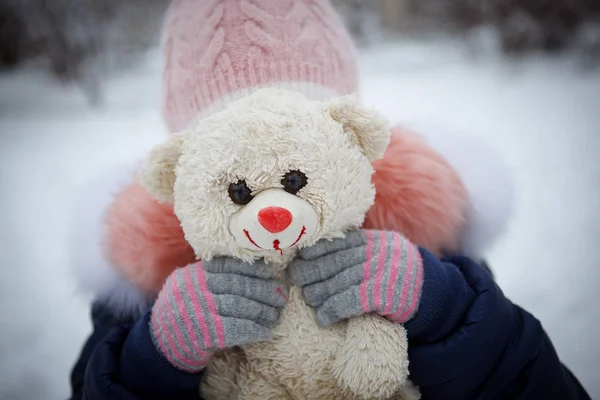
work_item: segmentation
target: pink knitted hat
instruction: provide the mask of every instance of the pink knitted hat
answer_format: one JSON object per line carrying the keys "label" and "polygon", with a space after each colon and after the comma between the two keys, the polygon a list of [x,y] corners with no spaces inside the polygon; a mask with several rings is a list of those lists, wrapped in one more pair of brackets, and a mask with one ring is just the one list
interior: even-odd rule
{"label": "pink knitted hat", "polygon": [[222,109],[229,103],[265,86],[278,87],[302,92],[310,98],[320,100],[356,92],[358,78],[355,47],[329,0],[173,0],[166,18],[164,36],[164,116],[170,132],[178,132],[195,120]]}

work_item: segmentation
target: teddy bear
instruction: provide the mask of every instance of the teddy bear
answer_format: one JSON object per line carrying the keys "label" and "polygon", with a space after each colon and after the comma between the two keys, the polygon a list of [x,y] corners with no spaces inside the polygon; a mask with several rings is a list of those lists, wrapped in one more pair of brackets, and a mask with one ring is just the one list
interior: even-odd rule
{"label": "teddy bear", "polygon": [[[309,247],[318,241],[343,237],[347,232],[360,228],[375,199],[372,162],[382,158],[390,140],[390,131],[385,119],[362,106],[354,96],[346,96],[321,102],[309,99],[301,93],[280,89],[263,89],[233,103],[223,111],[206,118],[152,150],[141,168],[140,182],[158,201],[171,203],[187,240],[197,258],[206,261],[222,256],[231,256],[250,263],[263,258],[282,281],[286,281],[286,267],[300,248]],[[243,346],[241,351],[233,350],[216,357],[207,368],[202,390],[205,399],[230,398],[234,392],[239,399],[285,399],[291,392],[295,398],[309,399],[418,398],[418,392],[408,381],[407,337],[403,327],[374,314],[353,318],[328,328],[319,328],[312,309],[305,303],[300,287],[290,286],[287,302],[273,333],[273,339]]]}
{"label": "teddy bear", "polygon": [[[512,186],[506,166],[495,154],[472,137],[464,136],[440,126],[421,124],[414,131],[400,127],[392,127],[390,141],[383,158],[372,162],[374,173],[372,180],[376,190],[375,202],[367,212],[363,227],[396,230],[404,233],[413,242],[424,246],[440,255],[446,250],[465,254],[474,257],[481,257],[504,229],[512,209]],[[78,240],[75,257],[79,262],[78,274],[85,289],[94,292],[116,312],[129,314],[146,309],[170,272],[178,267],[192,263],[197,257],[186,239],[172,203],[158,201],[135,179],[124,171],[138,170],[139,164],[117,167],[103,179],[93,181],[80,192],[85,198],[74,203],[79,209],[74,237]],[[218,355],[210,368],[218,370],[217,376],[225,377],[219,384],[234,385],[232,369],[227,367],[227,361],[240,361],[239,353],[233,352],[228,355]],[[102,238],[104,247],[97,247],[94,237]],[[405,395],[410,399],[409,386],[405,386]],[[101,262],[85,263],[90,259]],[[218,387],[219,377],[216,382],[211,384]],[[90,204],[90,198],[98,204]]]}
{"label": "teddy bear", "polygon": [[[383,158],[372,162],[374,173],[372,180],[376,190],[375,202],[367,211],[363,226],[367,228],[396,230],[404,233],[413,242],[424,246],[440,255],[446,250],[480,258],[504,229],[512,208],[512,187],[506,167],[495,154],[473,138],[434,125],[420,124],[414,131],[398,127],[391,128],[390,142]],[[117,313],[131,314],[146,309],[170,272],[180,266],[188,265],[196,259],[194,250],[187,241],[171,201],[160,202],[124,170],[138,170],[139,164],[120,166],[106,174],[104,179],[91,181],[80,193],[85,197],[74,203],[80,211],[74,215],[77,222],[74,236],[78,241],[75,259],[79,260],[77,272],[84,287],[94,292]],[[227,367],[227,361],[239,361],[241,357],[232,357],[233,351],[229,356],[220,354],[210,368],[220,371],[216,375],[230,380],[226,385],[233,385],[232,369]],[[102,238],[104,249],[97,246],[94,237]],[[409,386],[405,386],[405,396],[410,399]],[[86,263],[90,259],[100,262]],[[101,261],[111,259],[109,264]]]}

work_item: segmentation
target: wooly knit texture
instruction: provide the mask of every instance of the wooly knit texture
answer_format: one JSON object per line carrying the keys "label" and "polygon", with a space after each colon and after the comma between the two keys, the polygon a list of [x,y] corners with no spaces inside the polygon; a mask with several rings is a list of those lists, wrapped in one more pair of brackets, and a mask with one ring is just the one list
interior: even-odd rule
{"label": "wooly knit texture", "polygon": [[263,87],[275,87],[298,91],[314,100],[325,100],[332,97],[356,92],[358,77],[355,46],[336,12],[328,0],[178,0],[173,2],[167,13],[163,35],[164,63],[164,90],[163,113],[169,130],[174,133],[211,113],[224,109],[229,103]]}

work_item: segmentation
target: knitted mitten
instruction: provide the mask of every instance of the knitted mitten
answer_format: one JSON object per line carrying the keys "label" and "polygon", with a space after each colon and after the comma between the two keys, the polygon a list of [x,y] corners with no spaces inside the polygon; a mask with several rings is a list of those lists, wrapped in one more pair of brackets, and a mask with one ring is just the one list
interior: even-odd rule
{"label": "knitted mitten", "polygon": [[206,366],[215,350],[270,339],[270,329],[277,321],[280,309],[285,303],[286,295],[280,283],[272,279],[271,271],[263,262],[251,265],[235,259],[219,258],[209,262],[199,263],[178,269],[169,276],[152,309],[150,328],[154,344],[168,361],[175,367],[188,372],[197,372]]}
{"label": "knitted mitten", "polygon": [[302,287],[305,301],[317,310],[317,322],[326,327],[340,320],[371,312],[375,312],[397,323],[403,323],[410,319],[416,312],[420,297],[423,278],[422,260],[418,248],[401,235],[395,232],[362,230],[350,233],[345,238],[332,241],[322,240],[314,246],[300,250],[299,256],[288,269],[290,281],[295,285]]}

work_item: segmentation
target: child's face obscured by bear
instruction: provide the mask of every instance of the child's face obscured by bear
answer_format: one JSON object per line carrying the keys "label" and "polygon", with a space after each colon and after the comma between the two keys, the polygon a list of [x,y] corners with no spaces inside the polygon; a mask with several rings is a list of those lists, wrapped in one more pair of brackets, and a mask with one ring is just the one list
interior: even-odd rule
{"label": "child's face obscured by bear", "polygon": [[320,239],[342,236],[347,230],[359,227],[373,202],[375,193],[371,180],[373,172],[371,161],[382,156],[389,139],[389,130],[382,120],[364,109],[352,98],[342,98],[329,103],[316,102],[296,93],[271,89],[259,91],[230,105],[226,110],[202,120],[168,143],[157,148],[150,157],[143,172],[146,185],[160,199],[174,202],[174,207],[188,241],[200,258],[208,259],[217,255],[232,255],[250,261],[259,257],[282,255],[297,247],[310,246]]}

